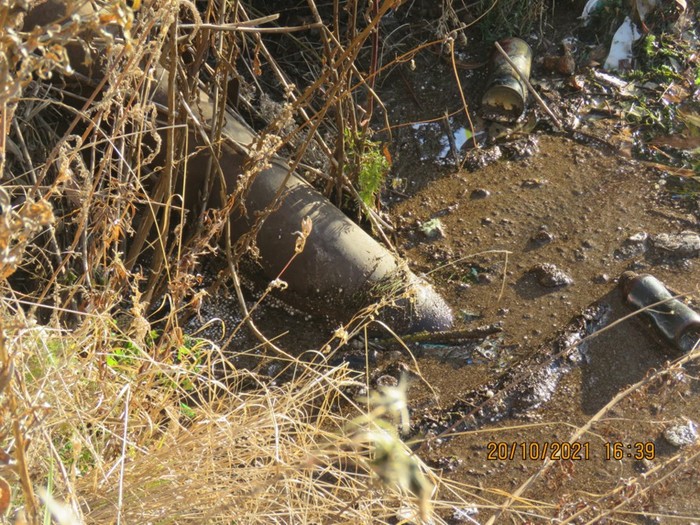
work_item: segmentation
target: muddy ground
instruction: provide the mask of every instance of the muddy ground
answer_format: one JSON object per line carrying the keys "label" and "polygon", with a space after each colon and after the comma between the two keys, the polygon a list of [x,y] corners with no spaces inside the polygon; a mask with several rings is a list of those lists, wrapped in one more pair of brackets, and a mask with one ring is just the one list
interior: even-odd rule
{"label": "muddy ground", "polygon": [[[697,294],[700,281],[699,248],[692,248],[700,217],[700,189],[693,181],[651,168],[599,142],[589,143],[554,131],[531,101],[529,113],[543,120],[534,128],[471,151],[464,130],[468,128],[450,64],[429,48],[408,64],[396,67],[377,86],[389,114],[376,114],[377,130],[388,120],[393,130],[376,135],[390,145],[393,161],[390,184],[383,196],[383,210],[396,228],[392,241],[416,273],[425,275],[453,307],[459,329],[495,326],[502,332],[464,344],[422,342],[409,345],[417,357],[418,369],[404,350],[374,343],[371,375],[393,374],[398,380],[402,369],[414,377],[410,393],[416,450],[432,466],[458,482],[473,496],[474,508],[448,518],[457,523],[529,523],[557,522],[688,523],[700,521],[699,444],[677,447],[671,435],[700,422],[698,368],[671,364],[680,355],[637,317],[617,322],[632,312],[622,299],[617,278],[626,270],[653,274],[676,293]],[[279,344],[294,353],[321,346],[336,326],[331,321],[269,305],[256,312],[256,323]],[[486,70],[465,68],[459,71],[469,105],[477,108]],[[580,459],[542,460],[555,449],[574,452]],[[353,366],[363,367],[364,355],[350,344],[346,355]],[[477,46],[473,54],[460,57],[465,65],[485,62],[484,51]],[[676,238],[684,231],[691,244],[674,250],[662,241]],[[475,131],[499,136],[474,114]],[[554,287],[547,280],[560,271],[570,280]],[[527,363],[516,376],[506,376],[517,363]],[[577,316],[594,310],[583,329]],[[482,416],[469,417],[483,404],[491,407]],[[440,226],[426,232],[425,224],[437,218]],[[533,79],[550,77],[535,66]],[[621,394],[634,383],[642,383],[628,395]],[[281,367],[271,363],[269,373],[274,376]],[[530,395],[537,385],[542,387],[538,397]],[[508,503],[508,510],[501,516],[499,506]],[[606,128],[613,131],[617,122],[610,120]]]}
{"label": "muddy ground", "polygon": [[[460,171],[437,178],[411,197],[393,206],[392,212],[414,224],[440,214],[446,237],[431,242],[421,238],[421,230],[408,227],[400,237],[405,255],[416,271],[429,272],[442,263],[450,265],[432,273],[433,279],[466,325],[500,323],[504,332],[487,359],[478,351],[464,360],[476,363],[461,365],[432,358],[427,350],[420,361],[422,374],[439,393],[438,401],[416,401],[428,415],[436,407],[451,406],[471,389],[509,366],[509,362],[536,352],[549,352],[548,342],[589,305],[600,302],[609,309],[597,330],[610,325],[631,312],[621,301],[615,278],[628,269],[652,273],[677,291],[695,292],[700,275],[696,262],[688,258],[671,262],[654,259],[654,254],[624,251],[636,234],[675,233],[697,227],[696,219],[682,206],[674,206],[661,176],[633,163],[558,136],[539,136],[540,151],[527,160],[498,162],[470,173]],[[459,465],[450,475],[468,484],[490,490],[512,491],[542,467],[542,461],[521,458],[489,461],[490,443],[515,443],[518,448],[569,441],[576,430],[610,402],[621,391],[667,365],[669,347],[659,342],[639,320],[627,320],[584,342],[584,364],[565,375],[549,401],[515,419],[507,419],[451,439],[428,454],[434,465],[456,457]],[[561,514],[569,513],[578,500],[590,501],[630,482],[632,493],[647,487],[653,482],[638,479],[646,465],[629,457],[628,443],[653,442],[657,452],[652,464],[663,462],[677,452],[660,435],[671,421],[688,417],[696,421],[700,412],[696,378],[679,368],[675,376],[661,380],[620,403],[577,440],[590,446],[590,460],[557,463],[524,496],[562,507]],[[637,500],[627,500],[623,510],[663,515],[665,524],[674,513],[693,517],[700,513],[696,460]],[[572,277],[571,285],[549,288],[540,285],[531,269],[542,263],[553,264]],[[624,442],[626,456],[619,461],[605,459],[605,443]],[[551,515],[536,504],[532,514]],[[566,493],[570,503],[559,500]]]}

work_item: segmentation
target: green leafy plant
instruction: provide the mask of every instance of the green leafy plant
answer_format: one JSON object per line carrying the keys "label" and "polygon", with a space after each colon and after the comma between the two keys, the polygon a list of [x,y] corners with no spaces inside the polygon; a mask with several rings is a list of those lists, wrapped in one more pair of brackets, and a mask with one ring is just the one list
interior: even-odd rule
{"label": "green leafy plant", "polygon": [[390,167],[389,161],[382,150],[381,143],[357,136],[350,130],[346,129],[344,134],[345,146],[348,157],[348,168],[356,177],[359,195],[365,205],[372,209],[376,208],[376,198],[383,187]]}

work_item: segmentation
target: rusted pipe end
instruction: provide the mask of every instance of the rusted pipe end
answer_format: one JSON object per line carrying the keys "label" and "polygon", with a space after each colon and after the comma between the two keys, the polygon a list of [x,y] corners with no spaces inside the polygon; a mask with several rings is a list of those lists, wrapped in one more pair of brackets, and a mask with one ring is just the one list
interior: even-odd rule
{"label": "rusted pipe end", "polygon": [[446,302],[429,283],[410,272],[406,277],[407,283],[407,297],[397,300],[397,306],[385,310],[383,316],[392,322],[399,333],[412,333],[426,331],[443,331],[451,329],[454,321],[452,310]]}
{"label": "rusted pipe end", "polygon": [[636,279],[640,278],[640,275],[632,271],[624,271],[620,276],[618,281],[618,285],[624,299],[627,300],[627,297],[631,291]]}

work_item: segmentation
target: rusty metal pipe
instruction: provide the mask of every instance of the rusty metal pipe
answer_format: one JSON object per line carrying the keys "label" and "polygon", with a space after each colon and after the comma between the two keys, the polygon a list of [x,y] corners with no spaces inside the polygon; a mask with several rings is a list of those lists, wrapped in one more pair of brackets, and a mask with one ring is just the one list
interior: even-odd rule
{"label": "rusty metal pipe", "polygon": [[640,310],[643,315],[654,327],[657,333],[662,336],[665,341],[671,344],[682,353],[686,353],[694,349],[700,340],[700,314],[672,295],[661,281],[649,274],[636,274],[630,271],[622,274],[620,278],[619,285],[624,298],[629,305]]}
{"label": "rusty metal pipe", "polygon": [[[527,100],[528,92],[527,85],[498,51],[494,49],[490,61],[490,74],[487,84],[487,88],[482,97],[482,113],[485,119],[503,122],[514,122],[523,114]],[[530,74],[532,55],[532,50],[526,42],[519,38],[509,37],[498,42],[502,48],[524,77],[528,78]]]}

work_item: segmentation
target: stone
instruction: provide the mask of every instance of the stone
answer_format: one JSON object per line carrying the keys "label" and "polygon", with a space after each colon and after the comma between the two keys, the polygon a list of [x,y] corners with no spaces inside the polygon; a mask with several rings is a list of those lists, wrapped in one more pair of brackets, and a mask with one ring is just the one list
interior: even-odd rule
{"label": "stone", "polygon": [[698,438],[697,425],[692,421],[688,419],[675,423],[666,428],[663,434],[664,438],[672,445],[676,447],[681,447],[694,444]]}
{"label": "stone", "polygon": [[552,288],[568,286],[574,283],[573,278],[553,264],[549,263],[543,263],[535,266],[529,270],[535,277],[540,285],[547,288]]}

